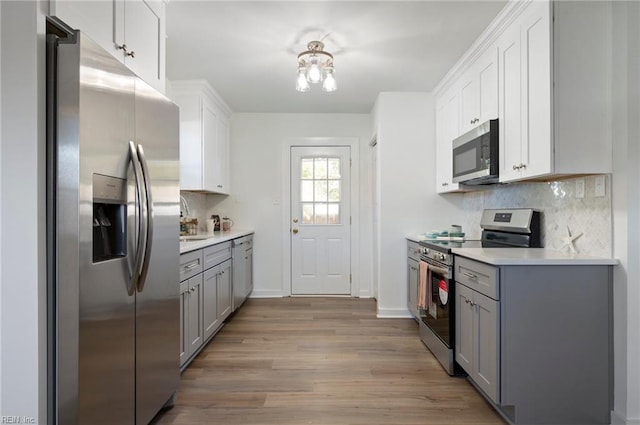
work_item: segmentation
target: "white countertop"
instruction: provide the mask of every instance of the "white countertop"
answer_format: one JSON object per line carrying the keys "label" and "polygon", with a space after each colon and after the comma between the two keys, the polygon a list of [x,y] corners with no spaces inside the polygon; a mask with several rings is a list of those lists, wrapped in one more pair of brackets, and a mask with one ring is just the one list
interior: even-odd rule
{"label": "white countertop", "polygon": [[180,254],[207,247],[213,245],[249,235],[255,232],[252,230],[233,229],[226,232],[215,232],[212,234],[203,233],[205,234],[192,235],[191,237],[206,237],[206,239],[186,242],[180,242]]}
{"label": "white countertop", "polygon": [[453,248],[452,252],[457,255],[493,265],[603,265],[618,265],[618,259],[602,257],[594,257],[558,251],[542,248]]}

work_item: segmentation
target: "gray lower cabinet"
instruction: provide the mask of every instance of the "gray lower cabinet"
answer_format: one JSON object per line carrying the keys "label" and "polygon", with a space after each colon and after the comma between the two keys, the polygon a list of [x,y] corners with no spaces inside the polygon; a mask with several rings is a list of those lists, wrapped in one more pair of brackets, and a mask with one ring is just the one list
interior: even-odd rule
{"label": "gray lower cabinet", "polygon": [[499,338],[499,302],[492,299],[459,283],[456,283],[456,341],[455,358],[458,363],[493,402],[499,403],[499,348],[498,344]]}
{"label": "gray lower cabinet", "polygon": [[417,319],[419,319],[418,302],[419,267],[420,251],[420,245],[417,243],[412,241],[408,241],[407,273],[408,282],[407,283],[407,306],[411,314]]}
{"label": "gray lower cabinet", "polygon": [[231,312],[232,298],[232,281],[231,242],[223,242],[206,248],[186,253],[181,255],[180,265],[181,321],[180,364],[182,370],[215,334],[220,328]]}
{"label": "gray lower cabinet", "polygon": [[608,265],[574,264],[504,265],[496,266],[476,261],[456,254],[454,265],[456,324],[455,360],[468,374],[471,381],[512,424],[609,424],[612,405],[612,267]]}
{"label": "gray lower cabinet", "polygon": [[233,270],[232,289],[233,297],[232,310],[234,311],[239,308],[253,289],[253,235],[251,234],[246,236],[239,238],[233,240]]}

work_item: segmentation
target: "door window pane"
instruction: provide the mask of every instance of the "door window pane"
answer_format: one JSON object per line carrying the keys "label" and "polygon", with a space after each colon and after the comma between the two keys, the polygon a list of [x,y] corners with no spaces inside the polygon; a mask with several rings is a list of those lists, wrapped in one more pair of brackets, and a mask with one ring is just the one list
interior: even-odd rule
{"label": "door window pane", "polygon": [[314,182],[311,180],[302,180],[301,183],[301,201],[304,202],[313,202],[313,198],[314,196],[313,192],[314,188]]}
{"label": "door window pane", "polygon": [[302,224],[314,224],[314,207],[313,203],[304,203],[306,204],[302,204]]}
{"label": "door window pane", "polygon": [[311,158],[305,158],[301,160],[301,178],[304,179],[312,179],[313,177],[313,159]]}
{"label": "door window pane", "polygon": [[332,203],[328,204],[328,224],[340,224],[340,220],[339,211],[340,205],[337,203]]}
{"label": "door window pane", "polygon": [[328,178],[331,179],[339,179],[341,178],[340,169],[340,158],[329,158],[328,161]]}
{"label": "door window pane", "polygon": [[315,183],[315,192],[314,201],[317,202],[326,202],[327,200],[327,181],[319,181],[317,180],[313,183]]}
{"label": "door window pane", "polygon": [[332,180],[328,181],[328,200],[331,202],[339,202],[340,200],[340,181],[338,180]]}
{"label": "door window pane", "polygon": [[315,224],[327,224],[327,204],[325,203],[316,203],[315,206]]}
{"label": "door window pane", "polygon": [[327,177],[327,158],[315,158],[314,165],[314,178],[317,179],[326,179]]}

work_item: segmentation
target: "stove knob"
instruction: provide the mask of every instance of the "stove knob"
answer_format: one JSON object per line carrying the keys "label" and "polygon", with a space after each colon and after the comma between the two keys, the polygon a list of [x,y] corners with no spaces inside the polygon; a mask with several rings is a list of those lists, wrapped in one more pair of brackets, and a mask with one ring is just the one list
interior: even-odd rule
{"label": "stove knob", "polygon": [[429,253],[429,249],[425,248],[422,248],[422,253],[423,255],[427,255]]}
{"label": "stove knob", "polygon": [[448,258],[447,257],[446,255],[441,253],[439,256],[440,261],[444,261]]}

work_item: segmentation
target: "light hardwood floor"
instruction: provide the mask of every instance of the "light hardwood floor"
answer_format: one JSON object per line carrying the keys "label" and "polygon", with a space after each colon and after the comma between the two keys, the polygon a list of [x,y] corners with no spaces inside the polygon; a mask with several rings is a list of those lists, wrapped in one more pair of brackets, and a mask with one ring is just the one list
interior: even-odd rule
{"label": "light hardwood floor", "polygon": [[425,425],[488,424],[505,424],[502,420],[464,378],[448,376],[419,339],[417,323],[409,319],[377,319],[375,315],[375,301],[366,299],[328,298],[285,298],[281,299],[249,299],[183,374],[175,407],[156,418],[156,424],[321,425],[383,425],[418,424]]}

